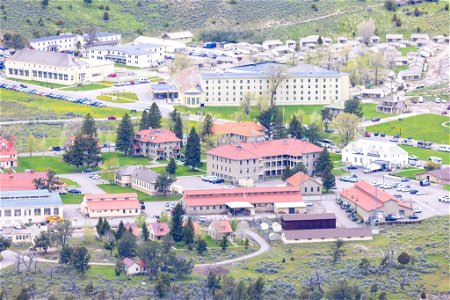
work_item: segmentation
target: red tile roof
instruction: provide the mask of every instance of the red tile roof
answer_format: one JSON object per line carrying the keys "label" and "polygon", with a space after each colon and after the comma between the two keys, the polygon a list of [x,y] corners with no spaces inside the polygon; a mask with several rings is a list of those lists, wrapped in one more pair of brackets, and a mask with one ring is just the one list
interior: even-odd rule
{"label": "red tile roof", "polygon": [[286,181],[288,185],[288,186],[292,186],[299,187],[303,182],[307,181],[312,178],[300,171],[299,171],[287,179]]}
{"label": "red tile roof", "polygon": [[163,222],[164,223],[152,223],[148,224],[151,226],[152,231],[155,236],[163,236],[167,235],[170,231],[168,224]]}
{"label": "red tile roof", "polygon": [[259,142],[243,142],[236,145],[228,144],[217,147],[207,151],[207,154],[223,157],[235,160],[250,159],[264,157],[283,155],[300,156],[305,154],[321,152],[322,148],[315,145],[307,141],[295,139],[289,139],[275,140]]}
{"label": "red tile roof", "polygon": [[94,210],[98,210],[127,209],[140,209],[140,204],[138,200],[105,200],[97,201],[93,200],[95,201],[86,201],[87,208],[91,211]]}
{"label": "red tile roof", "polygon": [[297,187],[256,187],[254,188],[245,188],[223,189],[195,190],[185,190],[183,194],[183,201],[188,206],[223,205],[228,202],[248,202],[252,204],[259,204],[279,202],[295,202],[302,201],[302,197]]}
{"label": "red tile roof", "polygon": [[164,129],[145,129],[147,130],[142,130],[136,133],[134,139],[134,141],[156,143],[181,142],[181,140],[172,132],[168,130]]}
{"label": "red tile roof", "polygon": [[213,220],[213,221],[210,226],[211,226],[211,229],[218,233],[231,233],[233,232],[230,222],[227,220]]}
{"label": "red tile roof", "polygon": [[124,226],[129,232],[131,227],[132,231],[132,232],[134,236],[139,236],[139,231],[138,226],[134,223],[127,222]]}
{"label": "red tile roof", "polygon": [[348,201],[354,203],[365,210],[369,212],[377,208],[377,209],[383,207],[386,202],[391,201],[395,201],[399,205],[407,208],[411,208],[410,204],[403,203],[385,191],[377,188],[370,184],[364,181],[359,181],[351,188],[342,190],[340,195]]}
{"label": "red tile roof", "polygon": [[34,179],[41,178],[46,178],[47,176],[46,172],[18,172],[16,173],[12,172],[7,173],[0,173],[0,191],[10,191],[31,190],[35,190],[36,188],[33,182]]}
{"label": "red tile roof", "polygon": [[123,259],[123,262],[127,269],[128,268],[130,267],[135,263],[140,266],[140,267],[145,268],[145,263],[140,259],[139,258],[135,259],[129,258],[127,257]]}
{"label": "red tile roof", "polygon": [[261,125],[257,123],[251,122],[229,122],[219,125],[214,125],[212,129],[213,133],[217,135],[231,134],[243,136],[248,137],[253,137],[264,136],[265,128]]}
{"label": "red tile roof", "polygon": [[15,146],[14,137],[15,136],[11,136],[10,140],[8,140],[5,138],[1,136],[0,137],[0,155],[16,155],[17,153]]}
{"label": "red tile roof", "polygon": [[86,194],[84,195],[84,199],[88,200],[105,201],[110,200],[115,201],[120,200],[137,199],[137,193],[122,193],[112,194],[108,194],[104,193],[106,194]]}

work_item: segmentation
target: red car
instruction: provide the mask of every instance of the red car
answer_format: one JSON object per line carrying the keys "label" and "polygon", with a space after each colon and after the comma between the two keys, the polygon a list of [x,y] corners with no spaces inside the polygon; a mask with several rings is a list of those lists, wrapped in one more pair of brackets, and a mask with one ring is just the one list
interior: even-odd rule
{"label": "red car", "polygon": [[444,111],[440,113],[443,115],[447,115],[448,114],[447,111]]}
{"label": "red car", "polygon": [[368,132],[366,131],[364,135],[364,137],[371,137],[371,136],[370,132]]}
{"label": "red car", "polygon": [[117,120],[117,117],[113,116],[108,116],[108,118],[106,119],[111,120]]}
{"label": "red car", "polygon": [[113,78],[117,77],[117,74],[114,73],[109,75],[107,76]]}

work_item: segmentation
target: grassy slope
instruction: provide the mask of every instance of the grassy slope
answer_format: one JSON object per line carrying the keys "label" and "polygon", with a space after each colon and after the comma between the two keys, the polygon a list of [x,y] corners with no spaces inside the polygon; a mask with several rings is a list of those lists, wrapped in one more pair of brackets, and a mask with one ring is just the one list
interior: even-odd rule
{"label": "grassy slope", "polygon": [[177,195],[158,196],[152,196],[128,187],[123,187],[115,185],[109,184],[101,184],[97,186],[108,193],[125,193],[136,192],[138,195],[138,199],[146,202],[151,201],[175,201],[179,199],[181,195],[175,194]]}
{"label": "grassy slope", "polygon": [[[123,92],[125,93],[111,94],[106,94],[98,96],[97,95],[97,99],[110,102],[121,103],[131,103],[139,100],[136,94],[135,93],[127,92]],[[117,98],[112,98],[115,97]]]}
{"label": "grassy slope", "polygon": [[63,88],[63,90],[70,91],[86,91],[102,89],[111,87],[111,85],[100,84],[96,83],[90,83],[92,84],[81,85],[65,88]]}
{"label": "grassy slope", "polygon": [[392,135],[399,134],[401,128],[401,137],[412,137],[413,139],[430,141],[436,143],[449,144],[449,129],[441,125],[441,124],[450,120],[448,116],[429,114],[420,115],[411,117],[396,121],[393,121],[377,125],[373,125],[366,128],[369,132],[384,132],[388,135]]}
{"label": "grassy slope", "polygon": [[81,203],[83,199],[83,195],[81,194],[63,194],[61,195],[61,199],[64,205],[65,204],[79,204]]}

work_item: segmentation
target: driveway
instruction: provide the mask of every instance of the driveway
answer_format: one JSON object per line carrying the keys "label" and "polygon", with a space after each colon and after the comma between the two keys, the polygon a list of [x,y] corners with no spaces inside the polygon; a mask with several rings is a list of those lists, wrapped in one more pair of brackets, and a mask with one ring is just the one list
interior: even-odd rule
{"label": "driveway", "polygon": [[71,173],[69,174],[65,174],[57,175],[62,178],[66,178],[75,181],[79,186],[79,190],[84,194],[97,194],[101,193],[102,194],[106,192],[101,189],[96,185],[99,184],[103,183],[101,179],[93,179],[89,178],[89,173]]}
{"label": "driveway", "polygon": [[0,269],[7,267],[16,263],[16,259],[15,257],[16,253],[10,250],[6,250],[0,253],[2,254],[3,259],[0,263]]}

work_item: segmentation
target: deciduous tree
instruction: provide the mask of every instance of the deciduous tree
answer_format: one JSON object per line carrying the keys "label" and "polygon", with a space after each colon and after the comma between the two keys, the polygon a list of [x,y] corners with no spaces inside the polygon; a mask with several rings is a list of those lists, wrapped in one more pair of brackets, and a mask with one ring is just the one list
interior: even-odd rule
{"label": "deciduous tree", "polygon": [[0,254],[3,250],[4,251],[10,247],[11,245],[11,240],[7,238],[2,235],[1,237],[0,235]]}
{"label": "deciduous tree", "polygon": [[36,236],[34,240],[35,248],[39,248],[45,252],[46,254],[49,247],[50,248],[52,246],[50,234],[48,232],[42,231],[41,230],[40,235]]}
{"label": "deciduous tree", "polygon": [[358,24],[358,35],[362,38],[364,43],[367,45],[368,45],[370,41],[370,37],[374,35],[375,31],[375,24],[373,20],[372,19],[366,20],[365,20]]}
{"label": "deciduous tree", "polygon": [[332,127],[335,131],[335,140],[338,145],[342,148],[349,144],[353,140],[357,133],[360,120],[356,115],[347,113],[341,113],[336,117],[334,118],[331,124]]}
{"label": "deciduous tree", "polygon": [[176,181],[176,179],[174,175],[164,172],[162,173],[157,175],[157,177],[155,183],[155,188],[158,192],[163,193],[163,196],[166,196],[167,192],[170,188],[172,184]]}
{"label": "deciduous tree", "polygon": [[342,249],[344,245],[344,242],[341,240],[339,239],[333,243],[330,249],[330,254],[332,258],[332,263],[334,267],[339,260],[340,260],[344,253],[344,250]]}
{"label": "deciduous tree", "polygon": [[64,219],[64,220],[56,222],[53,227],[52,235],[57,242],[63,248],[66,246],[68,239],[72,236],[74,229],[70,220],[66,219]]}

